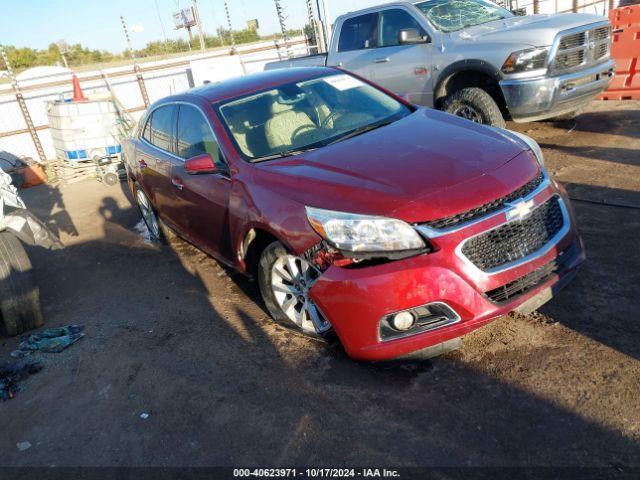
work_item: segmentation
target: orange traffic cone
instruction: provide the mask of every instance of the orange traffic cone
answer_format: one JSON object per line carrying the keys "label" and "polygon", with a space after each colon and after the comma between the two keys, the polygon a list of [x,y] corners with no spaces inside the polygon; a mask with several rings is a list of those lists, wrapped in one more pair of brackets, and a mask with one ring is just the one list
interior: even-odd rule
{"label": "orange traffic cone", "polygon": [[87,101],[80,86],[79,80],[75,74],[72,75],[73,93],[73,99],[71,99],[75,102],[80,102]]}

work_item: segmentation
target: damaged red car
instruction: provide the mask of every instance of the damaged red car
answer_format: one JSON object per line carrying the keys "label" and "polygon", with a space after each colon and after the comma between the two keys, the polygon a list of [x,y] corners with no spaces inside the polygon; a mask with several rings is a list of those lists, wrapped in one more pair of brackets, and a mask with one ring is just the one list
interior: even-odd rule
{"label": "damaged red car", "polygon": [[160,221],[211,256],[257,279],[264,302],[274,320],[315,336],[334,332],[351,358],[370,361],[392,359],[426,349],[433,350],[509,312],[536,310],[570,279],[585,257],[565,190],[547,175],[539,146],[527,136],[477,124],[449,114],[415,106],[372,83],[334,68],[307,68],[270,71],[197,88],[153,103],[123,149],[130,187],[151,233],[161,238]]}

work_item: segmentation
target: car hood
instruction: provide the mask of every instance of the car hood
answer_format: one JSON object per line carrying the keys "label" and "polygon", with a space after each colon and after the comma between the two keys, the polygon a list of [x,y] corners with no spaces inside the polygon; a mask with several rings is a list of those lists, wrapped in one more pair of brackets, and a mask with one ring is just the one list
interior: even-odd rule
{"label": "car hood", "polygon": [[456,32],[456,37],[463,41],[478,41],[512,43],[516,42],[536,47],[550,46],[558,32],[573,28],[584,26],[594,23],[608,20],[604,17],[591,14],[573,13],[559,14],[523,16],[517,16],[472,27]]}
{"label": "car hood", "polygon": [[[505,131],[472,123],[461,118],[430,109],[422,109],[392,124],[347,140],[293,157],[256,164],[260,178],[256,179],[257,183],[306,205],[321,208],[356,213],[393,216],[409,221],[430,219],[434,212],[422,200],[443,190],[466,184],[500,168],[525,150],[520,142]],[[531,156],[525,154],[525,162],[532,164]]]}

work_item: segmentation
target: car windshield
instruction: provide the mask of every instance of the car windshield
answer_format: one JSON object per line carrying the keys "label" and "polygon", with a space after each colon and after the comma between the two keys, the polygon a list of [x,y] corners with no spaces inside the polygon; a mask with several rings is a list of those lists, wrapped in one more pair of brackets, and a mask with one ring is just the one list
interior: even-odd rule
{"label": "car windshield", "polygon": [[451,32],[501,19],[508,18],[514,16],[511,12],[491,2],[482,0],[431,0],[416,4],[433,26],[439,30],[445,32]]}
{"label": "car windshield", "polygon": [[347,74],[338,73],[301,81],[284,84],[266,91],[232,100],[221,105],[219,112],[238,148],[247,160],[254,161],[272,159],[327,145],[385,125],[412,113],[409,108],[383,92]]}

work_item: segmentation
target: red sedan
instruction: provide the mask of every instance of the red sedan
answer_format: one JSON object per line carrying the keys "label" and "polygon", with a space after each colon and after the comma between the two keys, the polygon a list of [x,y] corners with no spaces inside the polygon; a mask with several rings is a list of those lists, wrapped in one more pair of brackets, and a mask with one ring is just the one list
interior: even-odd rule
{"label": "red sedan", "polygon": [[152,235],[161,238],[160,221],[216,259],[257,278],[265,305],[275,321],[317,336],[333,330],[353,359],[382,360],[403,356],[454,339],[512,310],[529,311],[546,302],[586,258],[565,191],[546,174],[539,146],[527,136],[478,124],[434,110],[417,107],[383,89],[338,69],[310,68],[271,71],[197,88],[159,101],[152,105],[123,149],[131,189]]}

